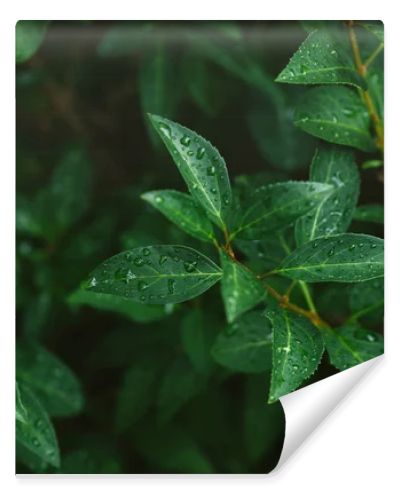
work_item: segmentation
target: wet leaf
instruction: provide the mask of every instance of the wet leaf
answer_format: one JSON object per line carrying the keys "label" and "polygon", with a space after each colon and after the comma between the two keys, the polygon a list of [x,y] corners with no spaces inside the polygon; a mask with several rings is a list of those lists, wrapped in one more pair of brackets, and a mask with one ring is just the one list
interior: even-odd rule
{"label": "wet leaf", "polygon": [[40,21],[22,20],[17,22],[16,27],[16,63],[22,63],[30,59],[37,51],[42,43],[47,31],[48,21]]}
{"label": "wet leaf", "polygon": [[277,306],[266,310],[266,314],[272,325],[272,363],[271,386],[268,401],[271,403],[296,389],[316,371],[324,350],[323,340],[320,332],[309,320],[286,309]]}
{"label": "wet leaf", "polygon": [[179,124],[155,115],[149,115],[151,122],[163,141],[166,147],[174,160],[194,199],[205,209],[211,220],[221,227],[225,226],[225,219],[231,203],[231,190],[225,162],[215,147],[195,132]]}
{"label": "wet leaf", "polygon": [[325,343],[331,363],[339,370],[344,370],[378,356],[383,354],[384,345],[382,336],[374,332],[365,329],[356,325],[348,325],[332,330],[324,330],[324,335]]}
{"label": "wet leaf", "polygon": [[212,224],[207,217],[203,209],[196,204],[192,196],[187,194],[172,190],[160,190],[147,192],[141,195],[141,198],[148,202],[170,220],[184,231],[195,238],[208,242],[215,240]]}
{"label": "wet leaf", "polygon": [[354,161],[352,152],[347,149],[334,146],[323,146],[317,150],[310,168],[310,181],[318,182],[332,185],[333,193],[319,202],[314,210],[297,221],[295,227],[296,241],[299,246],[318,237],[346,232],[351,222],[359,194],[360,179],[357,166]]}
{"label": "wet leaf", "polygon": [[370,121],[368,113],[361,99],[355,90],[341,86],[335,87],[319,87],[308,91],[299,103],[295,112],[294,123],[303,130],[313,135],[329,142],[353,147],[367,152],[375,150],[374,143],[369,131]]}
{"label": "wet leaf", "polygon": [[376,278],[378,279],[370,280],[355,285],[350,289],[349,302],[350,308],[353,313],[351,317],[352,321],[359,321],[374,325],[381,323],[383,321],[384,305],[384,278]]}
{"label": "wet leaf", "polygon": [[[55,467],[59,467],[60,461],[58,445],[54,429],[45,410],[27,385],[23,383],[18,384],[19,389],[20,401],[19,405],[24,407],[24,423],[19,419],[16,420],[16,434],[17,444],[28,452],[24,456],[24,463],[27,463],[28,456],[31,455],[36,459],[36,464],[38,459]],[[17,460],[19,459],[17,454]]]}
{"label": "wet leaf", "polygon": [[384,268],[383,240],[374,236],[359,234],[346,233],[334,236],[316,239],[300,247],[283,260],[281,265],[275,272],[294,279],[309,282],[358,282],[383,276]]}
{"label": "wet leaf", "polygon": [[245,239],[262,239],[269,236],[271,232],[275,232],[293,223],[298,218],[315,208],[319,202],[331,193],[333,189],[331,185],[311,182],[290,181],[286,182],[271,184],[261,187],[253,192],[253,195],[244,209],[238,227],[234,229],[231,240],[240,234],[240,238]]}
{"label": "wet leaf", "polygon": [[311,32],[292,57],[288,64],[278,76],[276,82],[298,84],[347,84],[361,88],[365,88],[365,83],[356,70],[352,61],[349,43],[347,51],[343,46],[338,44],[335,39],[327,29],[318,29]]}
{"label": "wet leaf", "polygon": [[82,410],[84,402],[81,385],[75,374],[57,357],[43,348],[35,345],[28,344],[17,346],[16,368],[17,378],[34,390],[41,403],[49,414],[53,416],[69,416],[77,414]]}
{"label": "wet leaf", "polygon": [[265,289],[255,275],[247,268],[237,261],[233,259],[223,252],[220,253],[223,273],[221,285],[222,287],[222,295],[227,319],[228,323],[232,323],[236,318],[258,304],[266,293]]}
{"label": "wet leaf", "polygon": [[271,352],[272,340],[271,326],[268,320],[258,311],[253,311],[245,314],[219,334],[212,349],[212,355],[216,362],[234,371],[249,373],[265,372],[271,368],[271,362],[272,356]]}
{"label": "wet leaf", "polygon": [[380,21],[376,21],[372,22],[364,22],[360,23],[363,27],[375,35],[378,40],[382,43],[384,42],[384,24]]}
{"label": "wet leaf", "polygon": [[117,254],[99,265],[90,275],[86,285],[89,291],[126,297],[145,304],[165,304],[182,302],[193,298],[203,293],[220,279],[222,275],[221,269],[207,257],[190,248],[177,245],[153,245],[155,246],[142,247]]}

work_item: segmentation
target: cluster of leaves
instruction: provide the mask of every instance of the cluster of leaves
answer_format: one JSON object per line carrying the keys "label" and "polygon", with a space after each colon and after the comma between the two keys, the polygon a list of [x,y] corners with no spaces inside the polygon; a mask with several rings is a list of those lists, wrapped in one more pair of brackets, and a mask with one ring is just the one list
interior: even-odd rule
{"label": "cluster of leaves", "polygon": [[[50,177],[32,194],[17,193],[17,293],[18,321],[17,361],[17,461],[35,472],[254,472],[275,466],[283,439],[284,416],[278,398],[305,383],[347,368],[380,354],[384,350],[380,330],[383,312],[383,241],[364,232],[379,234],[384,212],[380,204],[359,204],[360,179],[357,148],[364,167],[379,172],[379,125],[382,121],[383,70],[380,51],[369,61],[367,74],[361,75],[354,64],[346,28],[338,24],[304,23],[310,34],[278,77],[279,82],[317,86],[305,92],[297,85],[278,85],[262,63],[265,52],[251,49],[238,25],[221,23],[179,27],[184,49],[176,50],[169,34],[155,23],[117,23],[105,32],[95,50],[102,63],[138,56],[137,91],[145,126],[154,149],[156,176],[174,179],[157,169],[162,153],[160,136],[186,184],[189,192],[157,189],[160,181],[141,179],[105,200],[91,190],[96,143],[81,142],[82,127],[67,113],[67,119],[79,135],[56,155],[59,160]],[[161,116],[178,117],[189,101],[208,124],[236,106],[243,87],[247,91],[244,106],[245,124],[254,147],[271,168],[261,174],[237,176],[231,183],[224,161],[217,149],[195,132]],[[28,61],[42,41],[48,23],[21,22],[17,26],[17,62]],[[372,41],[382,36],[380,24],[351,27],[368,35],[365,39],[358,33],[363,61],[376,51]],[[309,162],[315,149],[308,180],[289,180],[289,175]],[[76,286],[96,264],[114,252],[120,252],[96,267],[80,289]],[[233,148],[230,131],[220,137],[228,154]],[[372,120],[367,101],[372,101],[376,114]],[[19,152],[19,163],[27,165],[26,157]],[[209,136],[217,136],[211,125],[206,129]],[[79,378],[68,368],[63,360],[68,360]],[[21,84],[26,94],[27,81],[21,77]],[[149,206],[143,209],[138,193]],[[163,216],[173,223],[164,225]]]}

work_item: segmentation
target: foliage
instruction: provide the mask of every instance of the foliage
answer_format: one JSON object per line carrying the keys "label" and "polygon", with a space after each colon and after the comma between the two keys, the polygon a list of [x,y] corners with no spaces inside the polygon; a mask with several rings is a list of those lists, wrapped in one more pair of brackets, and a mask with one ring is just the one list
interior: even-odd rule
{"label": "foliage", "polygon": [[[85,50],[65,50],[55,59],[50,42],[69,23],[21,21],[17,25],[17,196],[16,219],[17,303],[16,412],[17,470],[25,472],[93,473],[264,472],[272,469],[279,459],[284,433],[284,417],[279,398],[304,385],[382,354],[383,350],[383,194],[382,190],[383,140],[383,29],[380,23],[305,22],[276,24],[282,30],[292,30],[286,45],[250,37],[254,24],[223,22],[180,23],[156,22],[72,23],[80,41],[89,30],[97,31]],[[265,22],[257,26],[261,33],[275,23]]]}

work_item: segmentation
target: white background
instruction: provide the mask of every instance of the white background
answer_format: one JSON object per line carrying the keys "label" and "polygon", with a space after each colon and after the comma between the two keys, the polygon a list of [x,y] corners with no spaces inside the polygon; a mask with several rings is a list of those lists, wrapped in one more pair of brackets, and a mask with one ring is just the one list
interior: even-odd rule
{"label": "white background", "polygon": [[[59,499],[92,497],[97,500],[116,498],[161,499],[234,498],[308,499],[399,499],[399,453],[400,439],[399,384],[400,358],[398,318],[400,310],[397,280],[399,276],[397,263],[400,251],[399,211],[400,187],[400,165],[398,151],[400,147],[399,105],[400,79],[399,71],[400,19],[395,10],[396,1],[304,1],[257,2],[249,0],[233,6],[233,1],[199,0],[144,2],[132,0],[125,2],[114,0],[102,5],[100,1],[22,1],[2,0],[0,17],[0,85],[0,145],[0,218],[0,277],[1,336],[0,385],[0,466],[2,499]],[[385,183],[386,207],[386,353],[384,358],[280,470],[267,476],[223,476],[201,477],[188,476],[64,477],[42,477],[14,478],[14,228],[15,177],[14,26],[17,19],[41,19],[329,19],[382,19],[385,23],[385,91],[386,161]]]}

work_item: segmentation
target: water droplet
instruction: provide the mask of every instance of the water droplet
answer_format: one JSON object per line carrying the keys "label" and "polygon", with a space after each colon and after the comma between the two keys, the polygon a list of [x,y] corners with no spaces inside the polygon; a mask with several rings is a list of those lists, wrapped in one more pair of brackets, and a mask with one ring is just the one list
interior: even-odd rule
{"label": "water droplet", "polygon": [[146,248],[144,248],[142,253],[143,253],[144,256],[149,256],[151,252],[150,249]]}
{"label": "water droplet", "polygon": [[162,197],[158,195],[158,196],[155,197],[155,201],[158,205],[159,204],[163,202],[163,198]]}
{"label": "water droplet", "polygon": [[212,176],[214,176],[216,172],[216,171],[215,167],[211,165],[207,169],[207,175]]}
{"label": "water droplet", "polygon": [[140,291],[144,291],[147,287],[148,289],[149,284],[147,282],[143,281],[139,281],[138,284],[138,290]]}
{"label": "water droplet", "polygon": [[200,160],[201,159],[204,157],[205,152],[205,148],[204,147],[200,147],[197,149],[196,158]]}
{"label": "water droplet", "polygon": [[318,244],[318,242],[314,241],[312,244],[313,249],[314,248],[317,248]]}
{"label": "water droplet", "polygon": [[140,267],[144,265],[145,263],[144,259],[141,257],[139,256],[134,259],[134,264],[138,267]]}
{"label": "water droplet", "polygon": [[189,273],[194,272],[196,270],[197,262],[195,261],[193,262],[184,262],[184,266],[185,270]]}
{"label": "water droplet", "polygon": [[173,279],[169,279],[168,282],[168,293],[170,294],[174,294],[175,290],[175,280]]}
{"label": "water droplet", "polygon": [[372,249],[377,247],[377,245],[373,243],[373,244],[370,245],[370,246]]}
{"label": "water droplet", "polygon": [[87,286],[88,289],[93,288],[97,286],[97,281],[95,277],[93,277],[88,281]]}
{"label": "water droplet", "polygon": [[187,153],[188,156],[193,156],[194,154],[195,153],[191,150],[190,149]]}
{"label": "water droplet", "polygon": [[165,255],[161,255],[159,259],[159,264],[162,265],[168,260],[168,257]]}
{"label": "water droplet", "polygon": [[143,303],[146,299],[146,296],[142,295],[141,294],[140,299]]}
{"label": "water droplet", "polygon": [[120,268],[116,270],[114,274],[114,278],[117,280],[121,280],[125,279],[127,272],[127,270],[122,268]]}
{"label": "water droplet", "polygon": [[32,443],[35,447],[39,447],[40,445],[40,444],[39,440],[35,437],[32,439]]}
{"label": "water droplet", "polygon": [[160,122],[158,124],[160,130],[166,137],[171,138],[171,131],[170,127],[167,124]]}
{"label": "water droplet", "polygon": [[331,248],[328,253],[328,256],[333,256],[335,252],[334,249],[335,248]]}
{"label": "water droplet", "polygon": [[180,141],[182,145],[187,147],[188,146],[190,145],[191,140],[189,136],[188,135],[184,135],[181,139]]}

